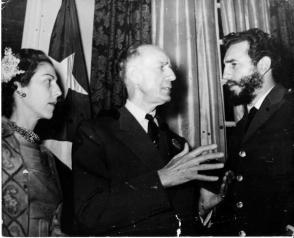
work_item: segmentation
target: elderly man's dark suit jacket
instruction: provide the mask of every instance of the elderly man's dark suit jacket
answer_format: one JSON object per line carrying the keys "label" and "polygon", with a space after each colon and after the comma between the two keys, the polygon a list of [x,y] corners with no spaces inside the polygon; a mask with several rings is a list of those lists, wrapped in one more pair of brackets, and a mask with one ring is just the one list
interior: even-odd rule
{"label": "elderly man's dark suit jacket", "polygon": [[165,125],[160,132],[160,152],[154,146],[144,130],[126,108],[122,108],[117,118],[104,117],[83,123],[78,131],[77,137],[73,147],[74,198],[75,214],[79,235],[149,236],[155,235],[160,236],[176,235],[176,231],[178,224],[177,216],[182,221],[182,232],[193,235],[196,228],[195,221],[197,210],[195,195],[195,187],[193,183],[189,183],[169,189],[163,189],[156,171],[164,166],[173,156],[181,151],[183,147],[184,139],[173,133]]}
{"label": "elderly man's dark suit jacket", "polygon": [[232,169],[235,175],[235,178],[228,192],[228,196],[224,202],[217,211],[218,223],[214,226],[217,228],[216,234],[221,235],[279,235],[283,234],[286,224],[294,224],[294,101],[293,92],[289,92],[284,88],[280,86],[276,86],[268,95],[263,102],[259,110],[253,119],[246,133],[244,131],[244,125],[246,116],[239,122],[230,141],[228,167]]}

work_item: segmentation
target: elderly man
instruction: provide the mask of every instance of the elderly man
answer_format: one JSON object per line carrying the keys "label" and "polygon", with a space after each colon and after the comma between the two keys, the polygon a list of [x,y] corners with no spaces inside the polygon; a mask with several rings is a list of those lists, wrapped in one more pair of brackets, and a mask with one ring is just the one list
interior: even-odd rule
{"label": "elderly man", "polygon": [[[231,99],[236,105],[245,104],[247,111],[244,116],[237,124],[229,144],[229,158],[226,166],[234,172],[234,179],[228,191],[227,196],[215,211],[214,229],[215,235],[266,236],[280,235],[289,234],[293,231],[294,217],[294,99],[293,91],[282,86],[286,78],[282,77],[281,53],[273,38],[259,29],[252,29],[244,32],[228,34],[224,41],[227,49],[224,59],[225,66],[223,76],[231,93]],[[219,201],[218,196],[202,188],[202,213],[206,212]]]}
{"label": "elderly man", "polygon": [[216,149],[216,145],[202,146],[188,153],[188,146],[183,138],[172,132],[156,115],[156,107],[170,101],[170,94],[175,75],[171,68],[170,59],[160,48],[152,45],[142,45],[135,48],[130,48],[122,65],[122,74],[128,93],[128,98],[125,106],[121,109],[116,117],[103,117],[83,123],[79,130],[73,149],[74,196],[75,216],[80,235],[88,235],[99,236],[103,235],[118,236],[175,236],[181,230],[182,234],[189,235],[197,234],[197,222],[198,212],[195,180],[208,181],[216,181],[218,177],[199,174],[200,170],[209,170],[222,168],[224,163],[206,164],[207,160],[223,158],[223,154],[210,152]]}

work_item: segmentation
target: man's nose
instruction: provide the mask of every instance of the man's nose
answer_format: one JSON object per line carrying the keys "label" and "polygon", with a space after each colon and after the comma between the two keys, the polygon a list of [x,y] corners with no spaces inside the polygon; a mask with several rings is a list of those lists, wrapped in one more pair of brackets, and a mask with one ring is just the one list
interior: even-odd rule
{"label": "man's nose", "polygon": [[228,67],[226,65],[223,72],[223,80],[230,80],[232,76],[232,75]]}
{"label": "man's nose", "polygon": [[167,71],[168,78],[170,81],[174,81],[176,78],[174,71],[170,68],[168,68],[168,73]]}

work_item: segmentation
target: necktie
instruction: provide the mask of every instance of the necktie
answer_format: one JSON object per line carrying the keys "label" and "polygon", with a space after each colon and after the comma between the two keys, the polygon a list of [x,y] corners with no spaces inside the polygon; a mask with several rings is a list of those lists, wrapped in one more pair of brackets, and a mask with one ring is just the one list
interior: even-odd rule
{"label": "necktie", "polygon": [[245,131],[247,131],[247,129],[248,129],[251,122],[253,118],[258,110],[259,109],[257,109],[254,107],[252,107],[247,116],[247,118],[245,122]]}
{"label": "necktie", "polygon": [[154,117],[152,115],[148,114],[147,113],[145,117],[148,121],[148,127],[147,132],[150,138],[154,145],[156,145],[156,147],[158,147],[159,137],[159,128],[156,124],[154,120]]}

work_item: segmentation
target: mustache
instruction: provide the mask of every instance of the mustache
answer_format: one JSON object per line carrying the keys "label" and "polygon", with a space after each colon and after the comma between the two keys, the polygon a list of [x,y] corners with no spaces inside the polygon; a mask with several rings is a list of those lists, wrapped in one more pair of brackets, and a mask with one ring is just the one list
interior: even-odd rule
{"label": "mustache", "polygon": [[236,86],[242,86],[240,81],[240,83],[239,83],[232,80],[227,80],[225,84],[223,84],[229,87]]}

